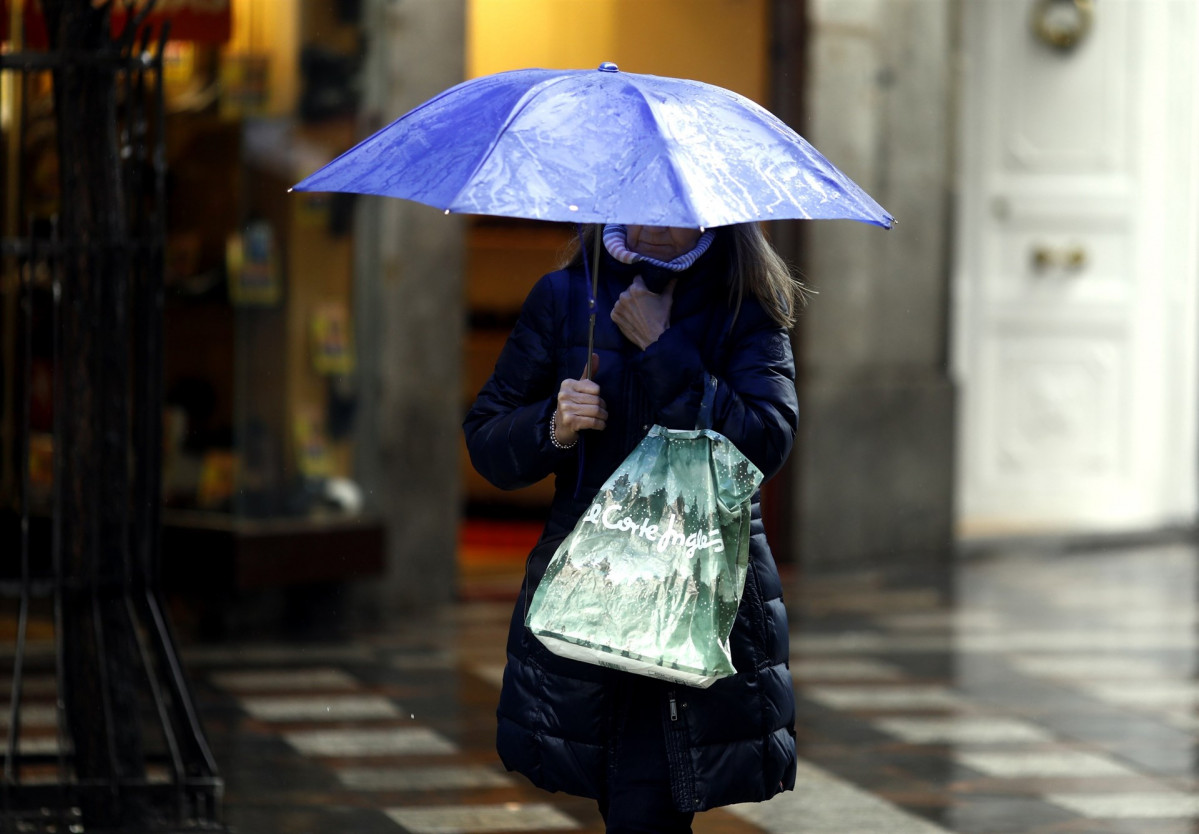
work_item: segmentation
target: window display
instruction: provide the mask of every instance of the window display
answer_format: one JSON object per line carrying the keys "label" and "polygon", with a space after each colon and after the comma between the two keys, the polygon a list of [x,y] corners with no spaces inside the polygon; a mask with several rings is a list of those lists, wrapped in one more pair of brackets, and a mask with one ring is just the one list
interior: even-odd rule
{"label": "window display", "polygon": [[[353,248],[345,202],[289,196],[287,186],[353,144],[356,130],[355,75],[362,38],[352,4],[325,0],[232,1],[170,4],[175,28],[165,51],[166,223],[163,316],[163,485],[164,581],[176,587],[248,587],[332,580],[382,572],[384,529],[355,479],[357,395],[353,305]],[[2,299],[0,398],[3,448],[0,464],[0,512],[17,500],[24,459],[31,475],[29,491],[44,518],[52,512],[54,459],[52,281],[33,281],[34,336],[28,384],[32,386],[33,415],[27,453],[18,454],[14,402],[17,328],[5,326],[16,313],[18,292],[5,290]],[[6,180],[3,237],[50,240],[60,209],[52,79],[48,72],[22,75],[21,89],[5,88],[0,125]],[[36,20],[27,19],[22,30],[26,48],[46,48]],[[353,548],[353,558],[335,558]]]}

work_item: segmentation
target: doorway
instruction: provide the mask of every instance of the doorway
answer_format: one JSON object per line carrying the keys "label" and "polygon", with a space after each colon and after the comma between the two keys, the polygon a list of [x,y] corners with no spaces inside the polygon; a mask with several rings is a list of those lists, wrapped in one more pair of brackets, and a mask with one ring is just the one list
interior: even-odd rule
{"label": "doorway", "polygon": [[963,64],[953,358],[962,396],[958,488],[961,532],[968,536],[1081,531],[1136,531],[1194,522],[1196,513],[1196,293],[1199,240],[1199,165],[1195,53],[1199,45],[1199,16],[1191,3],[1091,3],[1080,0],[981,0],[963,4]]}

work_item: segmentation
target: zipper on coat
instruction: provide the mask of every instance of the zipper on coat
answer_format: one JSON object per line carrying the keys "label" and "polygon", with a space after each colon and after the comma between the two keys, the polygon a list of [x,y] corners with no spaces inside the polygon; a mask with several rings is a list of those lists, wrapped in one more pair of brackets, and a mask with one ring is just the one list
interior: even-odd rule
{"label": "zipper on coat", "polygon": [[686,723],[680,719],[679,706],[675,690],[668,690],[668,711],[670,722],[665,729],[666,746],[671,792],[676,808],[683,811],[691,811],[700,805],[695,789],[695,780],[690,757],[690,745]]}

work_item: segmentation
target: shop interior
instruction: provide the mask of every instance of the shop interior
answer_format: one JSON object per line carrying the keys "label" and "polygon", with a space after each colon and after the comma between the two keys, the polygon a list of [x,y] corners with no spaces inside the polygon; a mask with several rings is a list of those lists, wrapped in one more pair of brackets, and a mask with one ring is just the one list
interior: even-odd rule
{"label": "shop interior", "polygon": [[[215,20],[179,24],[166,49],[167,205],[164,413],[164,544],[175,554],[163,571],[167,585],[220,592],[223,585],[245,590],[286,582],[324,582],[379,574],[384,568],[383,524],[354,476],[358,383],[355,357],[353,196],[289,193],[287,188],[367,134],[359,99],[366,37],[363,0],[231,0]],[[738,0],[744,25],[732,30],[707,23],[728,17],[702,14],[706,2],[614,0],[564,4],[550,0],[467,0],[465,78],[525,66],[588,67],[609,59],[632,71],[692,77],[729,87],[763,103],[768,99],[768,0]],[[565,226],[480,217],[467,219],[464,305],[444,315],[467,317],[461,397],[464,412],[488,375],[531,285],[561,260],[575,233]],[[6,90],[0,115],[6,182],[3,218],[6,236],[36,235],[52,228],[58,197],[52,90],[48,74],[32,76],[24,90]],[[515,493],[493,489],[472,470],[463,446],[460,463],[463,488],[460,569],[467,580],[518,567],[535,537],[552,488],[549,481]],[[35,327],[31,370],[30,481],[33,495],[48,506],[53,484],[53,367],[50,341]],[[2,297],[4,368],[16,367],[16,292],[10,280]],[[17,431],[12,371],[3,375],[3,448],[11,451]],[[8,450],[0,464],[0,495],[17,495],[17,457]],[[50,315],[49,283],[35,289],[35,323]],[[664,26],[688,31],[663,50],[654,34]],[[465,583],[463,593],[486,593],[487,582]],[[9,4],[4,9],[6,48],[12,48]],[[25,20],[26,46],[34,46],[38,34]],[[354,556],[329,560],[330,551]]]}

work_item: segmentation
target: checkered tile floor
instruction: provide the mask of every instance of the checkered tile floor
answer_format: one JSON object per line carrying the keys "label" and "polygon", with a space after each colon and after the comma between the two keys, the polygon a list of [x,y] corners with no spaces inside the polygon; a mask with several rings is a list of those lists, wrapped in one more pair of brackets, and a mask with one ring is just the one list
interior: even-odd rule
{"label": "checkered tile floor", "polygon": [[[951,575],[904,579],[871,573],[809,578],[790,587],[801,762],[797,789],[768,803],[721,809],[698,817],[695,831],[815,834],[1183,834],[1198,830],[1199,636],[1199,557],[1192,546],[1163,545],[1138,549],[1055,555],[1017,553],[963,560]],[[539,792],[501,767],[491,746],[508,604],[475,601],[349,643],[192,645],[185,653],[206,727],[226,781],[226,818],[235,831],[322,834],[391,832],[602,831],[592,802]],[[53,679],[43,668],[28,681],[23,744],[53,746]]]}

